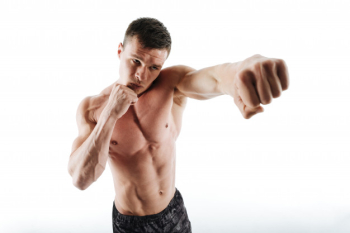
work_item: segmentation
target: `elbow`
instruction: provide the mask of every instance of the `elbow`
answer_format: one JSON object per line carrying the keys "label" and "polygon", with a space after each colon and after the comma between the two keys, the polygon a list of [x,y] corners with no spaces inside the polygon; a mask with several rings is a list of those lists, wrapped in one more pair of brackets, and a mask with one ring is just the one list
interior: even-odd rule
{"label": "elbow", "polygon": [[85,185],[83,181],[82,183],[82,178],[78,176],[77,175],[75,171],[73,170],[72,165],[71,167],[69,163],[67,169],[69,174],[72,178],[72,183],[77,189],[81,190],[85,190],[89,185]]}
{"label": "elbow", "polygon": [[70,174],[72,178],[72,183],[77,189],[82,190],[82,191],[86,189],[92,184],[88,182],[89,181],[83,179],[82,176],[78,175],[76,172],[69,171]]}
{"label": "elbow", "polygon": [[82,191],[86,189],[91,185],[89,184],[78,181],[74,179],[73,178],[72,182],[74,186],[78,189]]}
{"label": "elbow", "polygon": [[80,190],[84,190],[81,185],[80,185],[76,182],[75,182],[73,178],[72,182],[74,186],[75,187]]}
{"label": "elbow", "polygon": [[68,162],[68,166],[67,169],[70,176],[73,177],[73,173],[74,174],[72,169],[69,163]]}
{"label": "elbow", "polygon": [[72,178],[72,183],[74,186],[80,190],[85,190],[81,184],[82,183],[78,182],[78,180],[74,178],[74,173],[70,168],[69,166],[68,168],[68,172]]}
{"label": "elbow", "polygon": [[76,184],[73,183],[76,188],[82,191],[83,191],[88,188],[88,186],[84,186]]}

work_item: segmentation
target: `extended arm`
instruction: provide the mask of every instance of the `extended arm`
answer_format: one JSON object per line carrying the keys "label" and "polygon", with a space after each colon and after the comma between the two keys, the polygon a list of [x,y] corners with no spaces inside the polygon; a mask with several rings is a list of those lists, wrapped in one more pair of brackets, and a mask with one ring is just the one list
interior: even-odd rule
{"label": "extended arm", "polygon": [[225,94],[233,97],[235,103],[241,112],[244,118],[248,119],[255,114],[264,111],[260,104],[269,104],[272,100],[272,98],[276,98],[280,96],[282,91],[287,89],[289,85],[289,77],[287,67],[284,61],[280,59],[267,58],[259,55],[255,55],[240,62],[234,63],[226,63],[198,70],[186,67],[187,71],[179,78],[176,88],[184,95],[191,98],[200,99],[208,99]]}

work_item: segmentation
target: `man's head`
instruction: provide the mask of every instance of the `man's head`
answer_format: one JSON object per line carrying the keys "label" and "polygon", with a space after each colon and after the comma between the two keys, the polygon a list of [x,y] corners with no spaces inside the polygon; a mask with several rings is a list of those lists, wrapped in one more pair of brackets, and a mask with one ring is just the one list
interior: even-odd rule
{"label": "man's head", "polygon": [[[158,76],[162,67],[170,52],[171,48],[171,37],[165,26],[159,21],[153,18],[140,18],[130,23],[126,31],[123,43],[120,43],[118,49],[118,56],[120,60],[119,79],[121,83],[130,87],[138,94],[144,92]],[[139,89],[131,84],[132,82],[141,86]]]}

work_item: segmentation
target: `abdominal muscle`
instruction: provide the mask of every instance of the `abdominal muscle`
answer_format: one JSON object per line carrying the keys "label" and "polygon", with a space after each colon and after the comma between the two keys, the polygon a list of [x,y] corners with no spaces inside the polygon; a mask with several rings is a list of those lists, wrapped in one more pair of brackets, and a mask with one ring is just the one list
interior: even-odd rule
{"label": "abdominal muscle", "polygon": [[[150,88],[140,97],[135,105],[131,105],[125,114],[117,120],[110,141],[108,163],[112,173],[115,191],[115,206],[122,215],[142,216],[156,214],[160,212],[166,208],[175,194],[175,178],[176,152],[175,141],[179,134],[181,123],[181,115],[178,107],[173,107],[173,91],[169,91],[168,87],[158,84]],[[108,100],[109,90],[101,100],[95,112],[97,122],[102,111]]]}
{"label": "abdominal muscle", "polygon": [[170,142],[157,145],[145,144],[143,148],[134,155],[122,155],[111,152],[108,161],[113,176],[115,191],[115,205],[117,209],[121,214],[125,215],[142,216],[156,214],[160,212],[166,208],[173,197],[175,193],[175,163],[176,159],[175,146],[175,142]]}

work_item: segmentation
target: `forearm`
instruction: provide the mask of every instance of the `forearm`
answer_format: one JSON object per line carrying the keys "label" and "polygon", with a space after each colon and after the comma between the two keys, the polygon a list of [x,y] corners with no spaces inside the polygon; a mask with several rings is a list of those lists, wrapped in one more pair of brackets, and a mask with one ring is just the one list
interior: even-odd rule
{"label": "forearm", "polygon": [[72,176],[74,185],[79,188],[84,190],[88,187],[99,178],[105,169],[108,158],[108,153],[110,140],[115,124],[119,117],[115,115],[110,114],[105,108],[102,112],[99,120],[94,129],[89,136],[79,148],[71,155],[70,163],[69,165],[72,171]]}
{"label": "forearm", "polygon": [[217,85],[218,85],[217,89],[219,90],[221,94],[224,94],[233,96],[232,89],[233,84],[234,78],[237,73],[238,67],[241,63],[242,62],[238,62],[234,63],[228,63],[222,64],[215,66],[214,78],[217,80]]}

